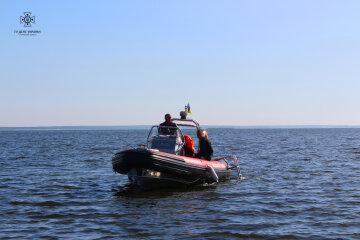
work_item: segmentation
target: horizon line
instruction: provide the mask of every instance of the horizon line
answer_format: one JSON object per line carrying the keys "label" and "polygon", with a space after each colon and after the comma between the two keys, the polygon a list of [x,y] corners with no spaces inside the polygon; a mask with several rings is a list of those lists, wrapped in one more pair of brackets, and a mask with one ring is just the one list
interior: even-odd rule
{"label": "horizon line", "polygon": [[[100,130],[133,129],[143,129],[148,128],[155,125],[147,124],[140,124],[138,125],[60,125],[38,126],[0,126],[0,130],[38,130],[36,129],[43,130],[68,130],[66,129],[75,130]],[[360,128],[360,125],[346,125],[336,124],[338,125],[333,124],[315,125],[317,124],[309,125],[277,125],[215,125],[210,124],[206,125],[202,125],[202,127],[209,128],[238,128],[247,129],[252,128],[250,129],[263,128]]]}

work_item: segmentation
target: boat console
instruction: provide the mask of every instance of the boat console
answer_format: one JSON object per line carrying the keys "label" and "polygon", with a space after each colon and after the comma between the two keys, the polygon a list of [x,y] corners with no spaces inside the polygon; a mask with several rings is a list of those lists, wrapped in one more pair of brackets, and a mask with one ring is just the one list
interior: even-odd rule
{"label": "boat console", "polygon": [[172,154],[184,156],[184,142],[181,140],[184,139],[184,135],[180,127],[180,126],[185,127],[190,127],[198,129],[201,126],[195,120],[189,119],[180,118],[175,118],[171,120],[177,124],[177,127],[173,126],[165,126],[155,125],[150,129],[147,140],[147,149],[151,149],[158,150],[161,152],[171,153]]}
{"label": "boat console", "polygon": [[180,138],[175,136],[163,135],[159,135],[153,137],[150,144],[150,148],[153,149],[159,150],[159,151],[173,154],[180,155],[183,146],[183,144]]}
{"label": "boat console", "polygon": [[[147,148],[149,149],[160,150],[158,151],[179,155],[183,155],[183,148],[184,144],[181,139],[183,135],[181,130],[177,127],[161,126],[153,126],[150,131],[148,136],[147,143]],[[173,133],[170,135],[171,134],[166,135],[163,133]]]}

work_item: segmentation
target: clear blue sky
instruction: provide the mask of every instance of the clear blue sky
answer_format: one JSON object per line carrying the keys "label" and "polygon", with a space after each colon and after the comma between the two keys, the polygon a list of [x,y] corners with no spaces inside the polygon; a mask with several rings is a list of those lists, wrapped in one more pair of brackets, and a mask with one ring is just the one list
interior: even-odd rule
{"label": "clear blue sky", "polygon": [[[360,125],[360,1],[303,0],[207,1],[99,1],[40,1],[30,0],[24,1],[0,0],[0,126],[107,125],[153,124],[162,121],[165,113],[169,112],[176,116],[188,102],[192,106],[193,115],[201,124],[236,125]],[[37,19],[31,30],[42,30],[39,36],[17,36],[13,30],[24,29],[18,19],[28,10]]]}

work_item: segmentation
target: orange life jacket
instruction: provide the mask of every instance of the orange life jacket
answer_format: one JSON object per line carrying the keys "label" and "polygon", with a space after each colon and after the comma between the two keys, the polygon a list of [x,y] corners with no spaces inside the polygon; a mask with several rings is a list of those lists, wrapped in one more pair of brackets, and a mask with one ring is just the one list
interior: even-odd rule
{"label": "orange life jacket", "polygon": [[193,157],[194,155],[195,150],[194,149],[194,144],[192,139],[190,135],[183,135],[182,140],[185,144],[184,146],[184,150],[185,156],[189,157]]}

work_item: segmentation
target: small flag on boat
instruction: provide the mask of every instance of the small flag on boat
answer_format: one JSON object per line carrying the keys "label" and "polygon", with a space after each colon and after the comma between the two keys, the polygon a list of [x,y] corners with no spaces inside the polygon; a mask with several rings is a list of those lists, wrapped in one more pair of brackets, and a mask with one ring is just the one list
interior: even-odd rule
{"label": "small flag on boat", "polygon": [[185,105],[185,112],[188,113],[192,114],[189,103],[186,107]]}

